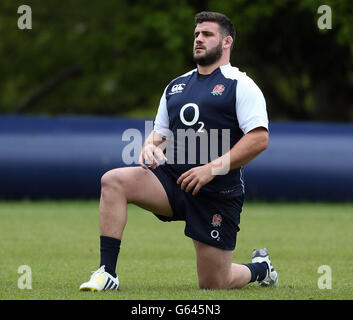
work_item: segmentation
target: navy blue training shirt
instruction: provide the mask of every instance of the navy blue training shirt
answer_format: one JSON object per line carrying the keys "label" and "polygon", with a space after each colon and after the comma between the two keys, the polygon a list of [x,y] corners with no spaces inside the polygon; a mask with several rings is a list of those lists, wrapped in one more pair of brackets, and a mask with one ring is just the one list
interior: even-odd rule
{"label": "navy blue training shirt", "polygon": [[[268,120],[265,100],[261,91],[251,78],[237,68],[228,64],[215,69],[210,75],[202,75],[195,69],[171,81],[165,89],[161,98],[154,125],[154,131],[166,139],[168,143],[166,154],[168,161],[166,165],[170,172],[176,179],[183,173],[194,167],[205,164],[217,158],[230,150],[239,140],[245,134],[258,127],[264,127],[268,130]],[[244,191],[241,168],[237,168],[225,174],[216,176],[212,181],[202,187],[200,191],[211,192],[220,196],[229,196],[238,195]]]}

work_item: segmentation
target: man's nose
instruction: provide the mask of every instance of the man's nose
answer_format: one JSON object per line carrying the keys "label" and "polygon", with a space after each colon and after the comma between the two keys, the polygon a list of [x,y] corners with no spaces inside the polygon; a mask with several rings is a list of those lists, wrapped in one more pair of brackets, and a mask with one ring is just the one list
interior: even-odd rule
{"label": "man's nose", "polygon": [[201,33],[195,38],[196,42],[197,44],[198,42],[198,44],[203,42],[203,38],[201,34]]}
{"label": "man's nose", "polygon": [[200,39],[196,39],[195,44],[198,45],[203,45],[203,41]]}

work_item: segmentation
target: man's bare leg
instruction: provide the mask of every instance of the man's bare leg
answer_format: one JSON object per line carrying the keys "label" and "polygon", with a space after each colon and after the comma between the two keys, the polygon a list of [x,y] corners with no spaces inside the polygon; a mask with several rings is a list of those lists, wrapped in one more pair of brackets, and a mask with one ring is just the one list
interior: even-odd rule
{"label": "man's bare leg", "polygon": [[133,203],[145,209],[158,214],[171,217],[172,212],[167,195],[160,181],[149,169],[145,169],[141,167],[128,167],[111,170],[104,174],[101,180],[101,194],[99,212],[100,238],[100,266],[105,266],[105,271],[116,278],[116,267],[123,233],[127,220],[127,203]]}
{"label": "man's bare leg", "polygon": [[233,251],[228,250],[224,250],[207,245],[198,241],[194,240],[195,250],[196,248],[197,264],[197,269],[200,289],[224,289],[239,288],[243,287],[249,283],[251,279],[251,273],[249,268],[245,265],[232,263]]}
{"label": "man's bare leg", "polygon": [[111,170],[104,174],[101,181],[101,194],[99,212],[100,238],[100,257],[101,255],[100,267],[91,277],[89,281],[84,283],[80,286],[80,290],[87,291],[93,291],[116,290],[120,289],[120,282],[115,272],[122,236],[127,220],[127,203],[133,203],[143,208],[158,214],[171,217],[172,212],[167,195],[162,185],[158,179],[150,170],[139,167],[127,167]]}
{"label": "man's bare leg", "polygon": [[128,167],[111,170],[104,174],[101,180],[101,194],[99,212],[99,217],[100,231],[101,235],[118,239],[122,239],[122,235],[127,221],[127,203],[133,203],[147,210],[166,216],[172,217],[172,211],[165,191],[162,185],[156,176],[149,170],[144,169],[140,167]]}

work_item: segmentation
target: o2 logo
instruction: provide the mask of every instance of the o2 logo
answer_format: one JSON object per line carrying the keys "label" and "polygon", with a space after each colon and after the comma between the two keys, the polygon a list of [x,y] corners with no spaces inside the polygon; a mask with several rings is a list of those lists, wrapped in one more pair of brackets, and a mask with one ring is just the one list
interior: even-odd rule
{"label": "o2 logo", "polygon": [[[184,125],[189,126],[194,126],[197,122],[200,126],[197,131],[198,132],[204,132],[204,122],[200,121],[198,123],[199,118],[199,114],[200,114],[198,105],[194,103],[187,103],[181,108],[180,113],[180,119]],[[187,121],[184,116],[185,110],[188,108],[193,108],[194,110],[194,116],[192,120],[191,121]]]}

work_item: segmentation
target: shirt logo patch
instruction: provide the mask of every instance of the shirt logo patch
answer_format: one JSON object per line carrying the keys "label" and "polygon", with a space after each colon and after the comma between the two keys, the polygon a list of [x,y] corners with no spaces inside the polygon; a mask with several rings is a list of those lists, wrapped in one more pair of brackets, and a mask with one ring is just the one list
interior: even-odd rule
{"label": "shirt logo patch", "polygon": [[222,95],[223,91],[225,90],[225,86],[221,84],[217,84],[213,89],[214,90],[210,93],[213,94],[215,96]]}
{"label": "shirt logo patch", "polygon": [[222,222],[222,216],[219,214],[214,214],[212,218],[212,222],[211,224],[215,227],[220,227]]}
{"label": "shirt logo patch", "polygon": [[173,85],[172,89],[171,87],[171,92],[169,93],[170,95],[178,93],[181,93],[183,90],[186,84],[182,83],[180,84]]}

